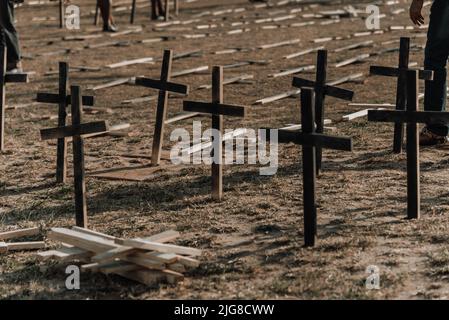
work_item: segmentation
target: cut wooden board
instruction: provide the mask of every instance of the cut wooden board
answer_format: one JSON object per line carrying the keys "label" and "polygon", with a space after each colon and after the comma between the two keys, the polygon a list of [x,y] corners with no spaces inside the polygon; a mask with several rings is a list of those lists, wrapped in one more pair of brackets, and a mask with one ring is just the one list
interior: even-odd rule
{"label": "cut wooden board", "polygon": [[69,244],[82,249],[98,253],[119,247],[114,241],[105,239],[102,237],[87,234],[75,230],[71,230],[62,228],[52,228],[48,234],[48,238],[54,240]]}
{"label": "cut wooden board", "polygon": [[40,231],[40,229],[36,227],[37,228],[30,228],[18,230],[9,231],[0,233],[0,240],[5,240],[17,238],[21,237],[37,235]]}
{"label": "cut wooden board", "polygon": [[179,246],[175,245],[163,244],[149,241],[133,239],[127,239],[123,240],[116,240],[116,243],[121,245],[135,248],[155,251],[167,253],[172,253],[184,255],[197,256],[201,255],[201,250],[192,248]]}
{"label": "cut wooden board", "polygon": [[67,261],[80,260],[84,260],[91,257],[92,253],[83,249],[78,248],[74,247],[62,247],[56,250],[51,250],[37,253],[37,259],[44,261],[51,259],[56,259],[59,261]]}
{"label": "cut wooden board", "polygon": [[40,249],[45,248],[45,242],[41,241],[38,241],[34,242],[22,242],[10,243],[6,243],[8,252],[9,251],[30,250]]}
{"label": "cut wooden board", "polygon": [[[365,109],[357,112],[346,115],[345,114],[342,118],[343,121],[350,121],[357,118],[363,117],[368,115],[368,111],[373,109]],[[379,108],[376,110],[384,110],[384,108]]]}
{"label": "cut wooden board", "polygon": [[145,181],[155,177],[157,173],[163,171],[164,167],[162,166],[139,166],[135,167],[126,167],[110,169],[101,171],[93,172],[88,173],[88,176],[105,179],[112,180],[137,181]]}

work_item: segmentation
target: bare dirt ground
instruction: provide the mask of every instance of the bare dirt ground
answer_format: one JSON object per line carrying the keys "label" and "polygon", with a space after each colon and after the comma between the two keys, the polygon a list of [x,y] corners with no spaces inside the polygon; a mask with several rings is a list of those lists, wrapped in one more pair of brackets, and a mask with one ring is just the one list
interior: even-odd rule
{"label": "bare dirt ground", "polygon": [[[421,149],[422,220],[406,221],[406,157],[391,153],[392,125],[368,123],[365,118],[341,123],[341,116],[360,109],[329,97],[326,101],[326,118],[334,120],[335,134],[354,137],[354,153],[324,151],[323,173],[318,180],[318,245],[314,248],[303,249],[302,174],[301,149],[291,144],[280,146],[279,171],[274,177],[262,177],[255,165],[226,166],[224,172],[224,202],[210,201],[210,168],[206,165],[188,167],[178,172],[159,175],[146,182],[111,181],[87,177],[90,228],[121,237],[136,237],[172,229],[182,232],[179,243],[204,249],[201,267],[187,275],[184,283],[150,288],[118,277],[99,274],[82,274],[81,291],[66,291],[64,265],[37,262],[33,252],[0,255],[0,297],[6,299],[106,299],[113,298],[136,299],[262,299],[266,298],[311,299],[449,298],[449,292],[449,213],[447,180],[449,176],[447,148]],[[81,30],[58,30],[58,21],[37,19],[58,16],[56,4],[26,5],[17,9],[18,28],[21,34],[25,70],[36,72],[29,84],[9,84],[7,90],[8,106],[31,103],[38,91],[56,91],[57,76],[46,76],[45,72],[57,70],[58,61],[66,60],[72,65],[102,67],[101,71],[71,73],[71,81],[86,88],[120,78],[144,75],[158,78],[160,63],[135,65],[116,69],[105,68],[107,64],[144,57],[161,58],[163,49],[172,49],[178,52],[201,49],[203,56],[175,60],[174,71],[206,65],[225,65],[244,60],[272,60],[269,65],[253,65],[225,70],[225,78],[248,73],[254,75],[255,82],[225,86],[226,103],[252,105],[245,119],[225,118],[225,128],[279,127],[300,122],[298,98],[291,98],[264,105],[253,105],[256,100],[290,90],[291,76],[272,79],[267,76],[280,70],[315,63],[314,52],[288,61],[282,56],[323,44],[329,51],[329,80],[360,72],[365,74],[363,83],[348,83],[341,86],[356,91],[354,102],[395,103],[395,79],[368,76],[369,65],[397,65],[398,52],[372,57],[362,63],[335,69],[335,62],[364,53],[372,53],[398,46],[398,42],[382,43],[404,36],[412,36],[412,44],[425,44],[425,30],[389,31],[389,26],[410,26],[407,11],[393,14],[396,9],[407,8],[407,2],[382,3],[379,10],[387,16],[380,21],[384,34],[314,44],[314,38],[344,36],[367,30],[363,18],[342,18],[339,23],[320,25],[325,19],[303,18],[303,14],[342,8],[342,4],[316,6],[292,4],[257,9],[245,0],[211,1],[202,0],[182,5],[179,20],[200,19],[189,24],[157,28],[148,18],[148,8],[138,10],[136,25],[142,25],[144,31],[111,38],[107,35],[86,41],[62,41],[63,36],[101,34],[99,28],[92,25],[93,1],[78,0],[82,13]],[[56,114],[56,106],[40,104],[6,111],[6,145],[8,150],[0,155],[0,231],[39,225],[44,231],[57,226],[70,227],[74,221],[73,185],[63,186],[54,184],[55,144],[39,140],[39,129],[56,126],[55,120],[35,120],[41,116]],[[86,172],[126,166],[147,165],[147,158],[130,159],[119,155],[124,153],[150,155],[155,116],[155,101],[126,106],[121,101],[157,93],[141,87],[123,85],[94,92],[97,106],[105,111],[94,115],[84,114],[84,121],[107,120],[112,124],[127,122],[131,124],[131,136],[123,138],[106,137],[86,140]],[[302,39],[298,45],[215,56],[214,51],[237,47],[247,48],[297,38]],[[38,55],[66,48],[79,49],[87,44],[117,40],[129,42],[128,46],[75,50],[68,54]],[[381,290],[365,289],[366,269],[371,264],[380,268]],[[193,86],[210,83],[210,72],[175,79]],[[338,52],[334,49],[365,40],[374,40],[374,47]],[[284,16],[301,7],[295,18],[277,22],[255,23],[257,19]],[[122,31],[129,27],[129,10],[114,13]],[[192,128],[192,119],[168,125],[165,141],[169,144],[169,133],[176,128]],[[205,101],[210,99],[210,90],[194,90],[188,99]],[[182,98],[174,98],[170,100],[169,117],[178,114],[182,107]],[[174,40],[140,45],[136,40],[175,35]],[[423,49],[413,49],[410,60],[422,65]],[[209,37],[185,40],[182,35],[210,33]],[[247,10],[218,15],[214,11],[237,8]],[[315,21],[314,25],[294,27],[288,25],[305,21]],[[248,32],[231,35],[225,32],[248,27]],[[201,30],[195,26],[217,24],[216,28]],[[285,28],[261,29],[263,25],[281,25]],[[201,117],[204,126],[211,124],[209,117]],[[367,4],[355,3],[354,7],[364,10]],[[313,71],[301,75],[313,79]],[[249,24],[232,26],[236,21]],[[201,17],[193,16],[210,11]],[[427,22],[429,6],[425,12]]]}

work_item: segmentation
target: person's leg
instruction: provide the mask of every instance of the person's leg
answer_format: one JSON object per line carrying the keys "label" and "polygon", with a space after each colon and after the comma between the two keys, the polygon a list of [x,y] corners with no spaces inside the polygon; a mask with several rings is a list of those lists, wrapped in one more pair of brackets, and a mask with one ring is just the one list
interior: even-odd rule
{"label": "person's leg", "polygon": [[103,31],[114,32],[116,31],[116,27],[114,26],[112,14],[112,7],[111,0],[97,0],[100,8],[101,14],[103,21]]}
{"label": "person's leg", "polygon": [[21,57],[20,52],[19,41],[17,31],[14,25],[14,3],[10,0],[4,0],[0,2],[0,24],[1,34],[0,39],[1,43],[7,47],[7,58],[8,70],[14,69],[20,67],[20,61]]}
{"label": "person's leg", "polygon": [[152,20],[156,20],[158,16],[157,11],[156,5],[157,6],[156,0],[151,0],[151,18]]}
{"label": "person's leg", "polygon": [[[425,52],[425,69],[434,71],[434,81],[426,81],[425,90],[424,109],[427,111],[445,111],[446,107],[447,93],[446,81],[447,73],[446,66],[449,53],[449,1],[445,0],[435,0],[432,6],[428,33],[428,37]],[[440,136],[446,136],[449,132],[448,126],[442,123],[429,123],[426,128],[431,132]]]}
{"label": "person's leg", "polygon": [[156,0],[158,5],[158,16],[165,16],[165,11],[163,7],[162,0]]}

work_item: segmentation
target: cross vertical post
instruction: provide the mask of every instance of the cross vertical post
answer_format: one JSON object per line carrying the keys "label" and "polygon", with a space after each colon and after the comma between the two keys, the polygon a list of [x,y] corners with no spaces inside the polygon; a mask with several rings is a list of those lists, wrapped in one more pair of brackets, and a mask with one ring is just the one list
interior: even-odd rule
{"label": "cross vertical post", "polygon": [[[319,50],[317,56],[317,63],[315,95],[315,106],[316,126],[317,124],[316,133],[324,133],[324,109],[325,91],[325,87],[327,75],[327,50]],[[318,175],[320,171],[322,163],[322,149],[318,147],[316,149],[316,171]]]}
{"label": "cross vertical post", "polygon": [[[303,173],[304,222],[304,238],[306,247],[315,246],[316,238],[317,215],[315,202],[316,182],[316,148],[312,145],[302,145]],[[315,134],[315,119],[313,104],[313,99],[314,93],[312,88],[303,88],[301,91],[301,114],[302,132],[305,134]]]}
{"label": "cross vertical post", "polygon": [[169,21],[169,10],[170,10],[169,6],[170,2],[169,0],[165,0],[165,21]]}
{"label": "cross vertical post", "polygon": [[5,77],[6,71],[6,64],[7,66],[6,57],[7,57],[6,52],[6,47],[0,46],[0,151],[4,151],[5,147],[4,145],[5,125],[5,120],[6,98]]}
{"label": "cross vertical post", "polygon": [[[419,141],[418,124],[415,122],[407,122],[407,142],[406,146],[407,152],[407,189],[408,197],[407,195],[408,206],[407,215],[409,219],[418,219],[420,216],[420,182],[419,175],[420,177],[419,156]],[[407,111],[416,112],[418,104],[418,96],[419,88],[418,75],[416,71],[408,71],[407,76]]]}
{"label": "cross vertical post", "polygon": [[64,20],[65,16],[64,11],[64,0],[60,0],[59,3],[59,13],[60,23],[60,27],[61,29],[64,28]]}
{"label": "cross vertical post", "polygon": [[[87,206],[85,192],[86,192],[85,179],[84,152],[84,141],[82,135],[74,135],[72,139],[73,145],[73,157],[74,175],[75,197],[76,226],[86,228],[88,224],[87,210]],[[72,126],[81,126],[81,107],[82,100],[80,86],[71,86],[71,100],[72,122]]]}
{"label": "cross vertical post", "polygon": [[134,24],[135,17],[136,7],[136,0],[133,0],[132,3],[131,12],[130,19],[130,23],[133,24]]}
{"label": "cross vertical post", "polygon": [[[397,87],[396,106],[397,110],[405,110],[407,101],[407,76],[404,72],[400,72],[398,76]],[[401,37],[400,41],[399,64],[399,69],[407,70],[409,63],[410,38]],[[404,132],[404,128],[403,123],[395,123],[394,128],[394,132],[393,151],[396,153],[402,153],[402,148]]]}
{"label": "cross vertical post", "polygon": [[[67,176],[67,142],[66,138],[61,138],[57,140],[57,158],[56,179],[57,183],[65,183]],[[69,68],[67,62],[59,62],[59,97],[67,97],[68,76]],[[66,113],[67,103],[67,99],[61,99],[58,106],[58,126],[63,128],[66,124],[67,112]]]}
{"label": "cross vertical post", "polygon": [[[152,153],[152,165],[159,165],[160,161],[162,147],[162,143],[164,132],[164,127],[167,110],[168,102],[168,96],[169,92],[164,90],[160,90],[158,99],[156,117],[155,129],[153,138]],[[162,65],[161,76],[160,81],[166,83],[170,81],[170,78],[172,66],[173,50],[165,50],[164,53]]]}
{"label": "cross vertical post", "polygon": [[179,2],[178,0],[174,0],[174,5],[175,15],[178,16],[179,14]]}
{"label": "cross vertical post", "polygon": [[135,84],[141,86],[147,87],[159,90],[156,115],[155,129],[153,137],[152,154],[152,165],[156,166],[160,164],[161,153],[162,149],[165,120],[168,106],[169,92],[173,92],[185,95],[189,93],[189,87],[181,84],[170,82],[173,56],[173,50],[165,50],[162,63],[161,74],[160,80],[154,80],[149,78],[141,77],[136,78]]}
{"label": "cross vertical post", "polygon": [[[223,178],[222,161],[222,152],[223,154],[221,138],[223,133],[223,116],[218,114],[212,114],[212,127],[219,136],[214,136],[213,146],[212,165],[212,197],[216,200],[222,200],[222,182]],[[212,103],[219,104],[223,103],[223,66],[214,66],[212,72]]]}

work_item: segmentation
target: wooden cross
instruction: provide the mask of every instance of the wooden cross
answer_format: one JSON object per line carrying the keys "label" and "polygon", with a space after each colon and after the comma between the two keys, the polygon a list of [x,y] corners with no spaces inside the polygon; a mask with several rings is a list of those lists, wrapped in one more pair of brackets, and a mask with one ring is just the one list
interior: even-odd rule
{"label": "wooden cross", "polygon": [[5,120],[6,98],[6,83],[23,83],[28,82],[28,73],[6,73],[7,63],[7,50],[5,46],[0,46],[0,152],[5,150],[4,140],[5,132]]}
{"label": "wooden cross", "polygon": [[79,86],[71,86],[71,101],[72,125],[66,126],[61,126],[54,128],[40,130],[42,140],[57,139],[72,137],[73,147],[74,186],[75,192],[75,204],[76,224],[77,226],[87,228],[88,221],[86,197],[84,157],[84,144],[83,135],[108,131],[108,123],[105,121],[100,121],[82,124],[81,115],[82,101],[81,90]]}
{"label": "wooden cross", "polygon": [[[389,67],[373,66],[370,67],[370,75],[378,75],[392,77],[397,77],[397,87],[396,106],[396,110],[405,110],[407,99],[407,86],[406,88],[407,80],[407,72],[409,69],[410,38],[403,37],[400,39],[399,60],[398,68]],[[404,131],[403,123],[395,123],[394,129],[393,152],[397,153],[401,153],[402,150]],[[427,70],[419,70],[419,78],[425,80],[433,80],[433,71]]]}
{"label": "wooden cross", "polygon": [[[308,80],[296,77],[293,78],[293,86],[300,88],[305,87],[313,87],[315,92],[315,102],[316,132],[319,133],[324,133],[324,104],[326,95],[345,100],[350,101],[352,100],[354,93],[349,90],[339,88],[334,86],[326,85],[327,77],[327,50],[319,50],[317,54],[317,63],[316,78],[315,82]],[[318,145],[316,148],[316,166],[317,174],[320,173],[322,160],[322,150]]]}
{"label": "wooden cross", "polygon": [[213,151],[212,155],[213,159],[212,164],[212,196],[214,200],[220,201],[223,195],[222,188],[223,175],[222,168],[222,163],[223,153],[222,146],[223,124],[223,116],[245,117],[246,111],[246,107],[238,105],[232,105],[224,104],[223,75],[223,66],[214,66],[212,72],[212,102],[210,103],[189,101],[184,101],[183,106],[184,111],[197,112],[211,114],[212,116],[212,128],[219,132],[219,136],[218,139],[214,138],[213,143]]}
{"label": "wooden cross", "polygon": [[189,92],[189,87],[181,84],[170,82],[173,56],[173,50],[165,50],[162,63],[161,75],[160,80],[156,80],[140,77],[136,78],[136,85],[157,89],[159,90],[159,94],[157,107],[155,128],[153,140],[152,153],[152,165],[160,165],[160,160],[163,141],[164,127],[168,104],[168,94],[171,92],[187,95]]}
{"label": "wooden cross", "polygon": [[407,163],[407,217],[410,219],[416,219],[420,217],[420,183],[419,176],[420,172],[419,163],[419,140],[418,123],[430,123],[434,122],[443,123],[449,123],[449,112],[427,111],[417,111],[419,103],[419,72],[416,70],[409,70],[406,75],[407,99],[406,110],[368,110],[368,121],[384,122],[407,123],[407,128],[406,133],[407,137],[406,141]]}
{"label": "wooden cross", "polygon": [[[71,96],[67,93],[68,89],[69,75],[69,65],[65,62],[59,62],[59,94],[47,93],[37,93],[37,102],[54,104],[58,104],[58,126],[63,128],[66,124],[67,113],[66,110],[67,106],[71,104]],[[57,156],[56,179],[57,183],[66,183],[67,159],[67,141],[64,137],[57,140]],[[94,96],[82,96],[82,105],[90,106],[94,105]]]}
{"label": "wooden cross", "polygon": [[288,143],[292,142],[302,146],[303,176],[304,236],[305,246],[309,247],[315,245],[317,230],[317,213],[315,201],[316,183],[316,147],[347,151],[352,151],[352,139],[345,137],[335,137],[316,132],[315,123],[315,110],[313,107],[314,93],[314,89],[310,88],[301,88],[301,116],[302,132],[298,130],[278,130],[278,141],[281,143]]}
{"label": "wooden cross", "polygon": [[64,20],[65,16],[64,7],[64,1],[66,0],[59,0],[59,12],[60,24],[60,28],[64,28]]}

